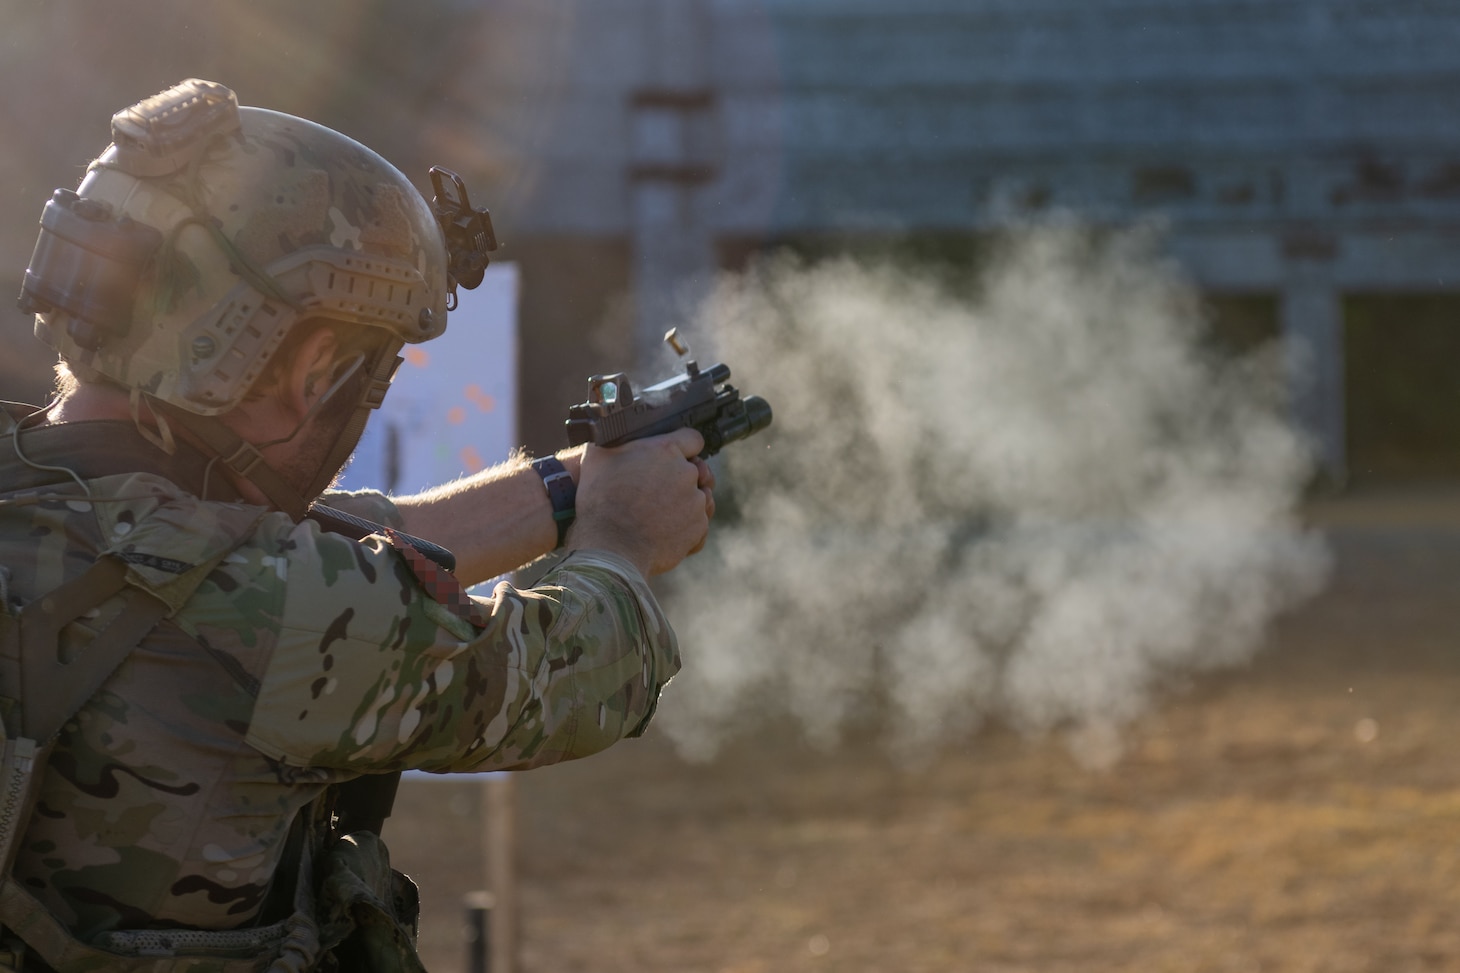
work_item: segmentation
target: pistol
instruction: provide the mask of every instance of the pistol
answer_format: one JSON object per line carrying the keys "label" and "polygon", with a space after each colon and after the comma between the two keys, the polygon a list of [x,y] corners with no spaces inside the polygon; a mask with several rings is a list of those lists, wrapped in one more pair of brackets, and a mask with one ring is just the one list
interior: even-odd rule
{"label": "pistol", "polygon": [[[743,396],[729,383],[730,367],[720,362],[702,370],[693,359],[686,361],[684,374],[659,382],[636,393],[625,372],[590,377],[588,401],[570,407],[565,425],[570,446],[588,443],[609,447],[691,426],[702,434],[705,445],[699,456],[707,459],[726,445],[765,429],[773,421],[770,403],[758,396]],[[665,338],[682,356],[686,351],[673,328]]]}

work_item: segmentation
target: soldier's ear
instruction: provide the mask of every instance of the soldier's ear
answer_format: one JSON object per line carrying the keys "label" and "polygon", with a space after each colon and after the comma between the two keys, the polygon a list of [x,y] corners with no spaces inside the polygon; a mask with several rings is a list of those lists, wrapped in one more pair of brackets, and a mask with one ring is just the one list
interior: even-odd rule
{"label": "soldier's ear", "polygon": [[301,421],[331,387],[339,346],[339,339],[333,328],[326,326],[315,329],[295,348],[293,358],[287,365],[279,391],[286,407]]}

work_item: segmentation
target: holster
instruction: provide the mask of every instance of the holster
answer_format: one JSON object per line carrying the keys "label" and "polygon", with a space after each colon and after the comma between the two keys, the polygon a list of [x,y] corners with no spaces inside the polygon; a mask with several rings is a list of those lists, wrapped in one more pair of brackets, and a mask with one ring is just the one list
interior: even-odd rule
{"label": "holster", "polygon": [[420,906],[417,887],[408,877],[390,867],[387,849],[377,834],[366,831],[345,835],[334,842],[321,861],[318,910],[325,953],[319,969],[331,973],[426,973],[416,952]]}

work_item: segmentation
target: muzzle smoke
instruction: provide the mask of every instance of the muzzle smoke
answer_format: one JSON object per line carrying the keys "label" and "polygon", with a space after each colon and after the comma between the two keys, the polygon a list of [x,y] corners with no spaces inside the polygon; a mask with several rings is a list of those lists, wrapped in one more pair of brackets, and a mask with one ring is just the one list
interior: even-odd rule
{"label": "muzzle smoke", "polygon": [[777,261],[720,286],[699,325],[745,390],[769,398],[777,414],[771,430],[726,451],[722,479],[741,501],[742,521],[717,531],[711,548],[682,567],[674,605],[688,665],[661,703],[661,724],[689,758],[707,758],[735,730],[788,711],[818,745],[834,745],[845,730],[877,719],[898,755],[914,761],[996,717],[1030,733],[1068,730],[1077,758],[1098,765],[1118,758],[1120,729],[1143,712],[1162,687],[1188,673],[1241,663],[1255,652],[1273,616],[1319,590],[1329,569],[1326,548],[1292,513],[1312,458],[1286,417],[1277,348],[1237,360],[1211,350],[1197,296],[1175,267],[1157,257],[1154,234],[1135,230],[1103,239],[1069,226],[1015,230],[963,297],[931,278],[845,259],[810,267]]}

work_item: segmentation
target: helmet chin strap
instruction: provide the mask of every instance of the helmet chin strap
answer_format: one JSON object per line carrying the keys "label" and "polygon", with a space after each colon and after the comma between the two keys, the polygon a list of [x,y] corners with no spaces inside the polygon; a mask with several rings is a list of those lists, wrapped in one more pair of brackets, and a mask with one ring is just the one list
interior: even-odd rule
{"label": "helmet chin strap", "polygon": [[169,404],[154,402],[152,408],[162,410],[176,424],[194,437],[204,453],[216,457],[227,469],[256,487],[274,507],[285,512],[295,521],[302,520],[310,501],[278,471],[266,462],[257,447],[243,439],[216,418],[196,415],[177,408]]}
{"label": "helmet chin strap", "polygon": [[302,520],[313,502],[332,482],[355,449],[371,414],[381,403],[400,360],[396,355],[400,342],[395,342],[378,354],[369,372],[370,380],[340,434],[320,460],[312,479],[302,489],[265,461],[260,450],[293,440],[327,402],[366,364],[365,355],[357,355],[305,415],[290,435],[257,446],[245,440],[215,417],[202,416],[156,401],[149,403],[154,410],[160,409],[173,421],[197,439],[207,452],[215,456],[231,471],[257,488],[273,506],[289,515],[296,522]]}
{"label": "helmet chin strap", "polygon": [[[394,341],[379,351],[368,372],[369,380],[362,394],[328,453],[324,456],[313,481],[308,488],[308,495],[312,500],[329,487],[353,453],[373,412],[380,407],[389,388],[393,375],[403,360],[397,354],[403,342]],[[330,396],[351,377],[366,361],[362,354],[358,363],[349,369],[325,395]],[[318,404],[323,405],[323,397]]]}

